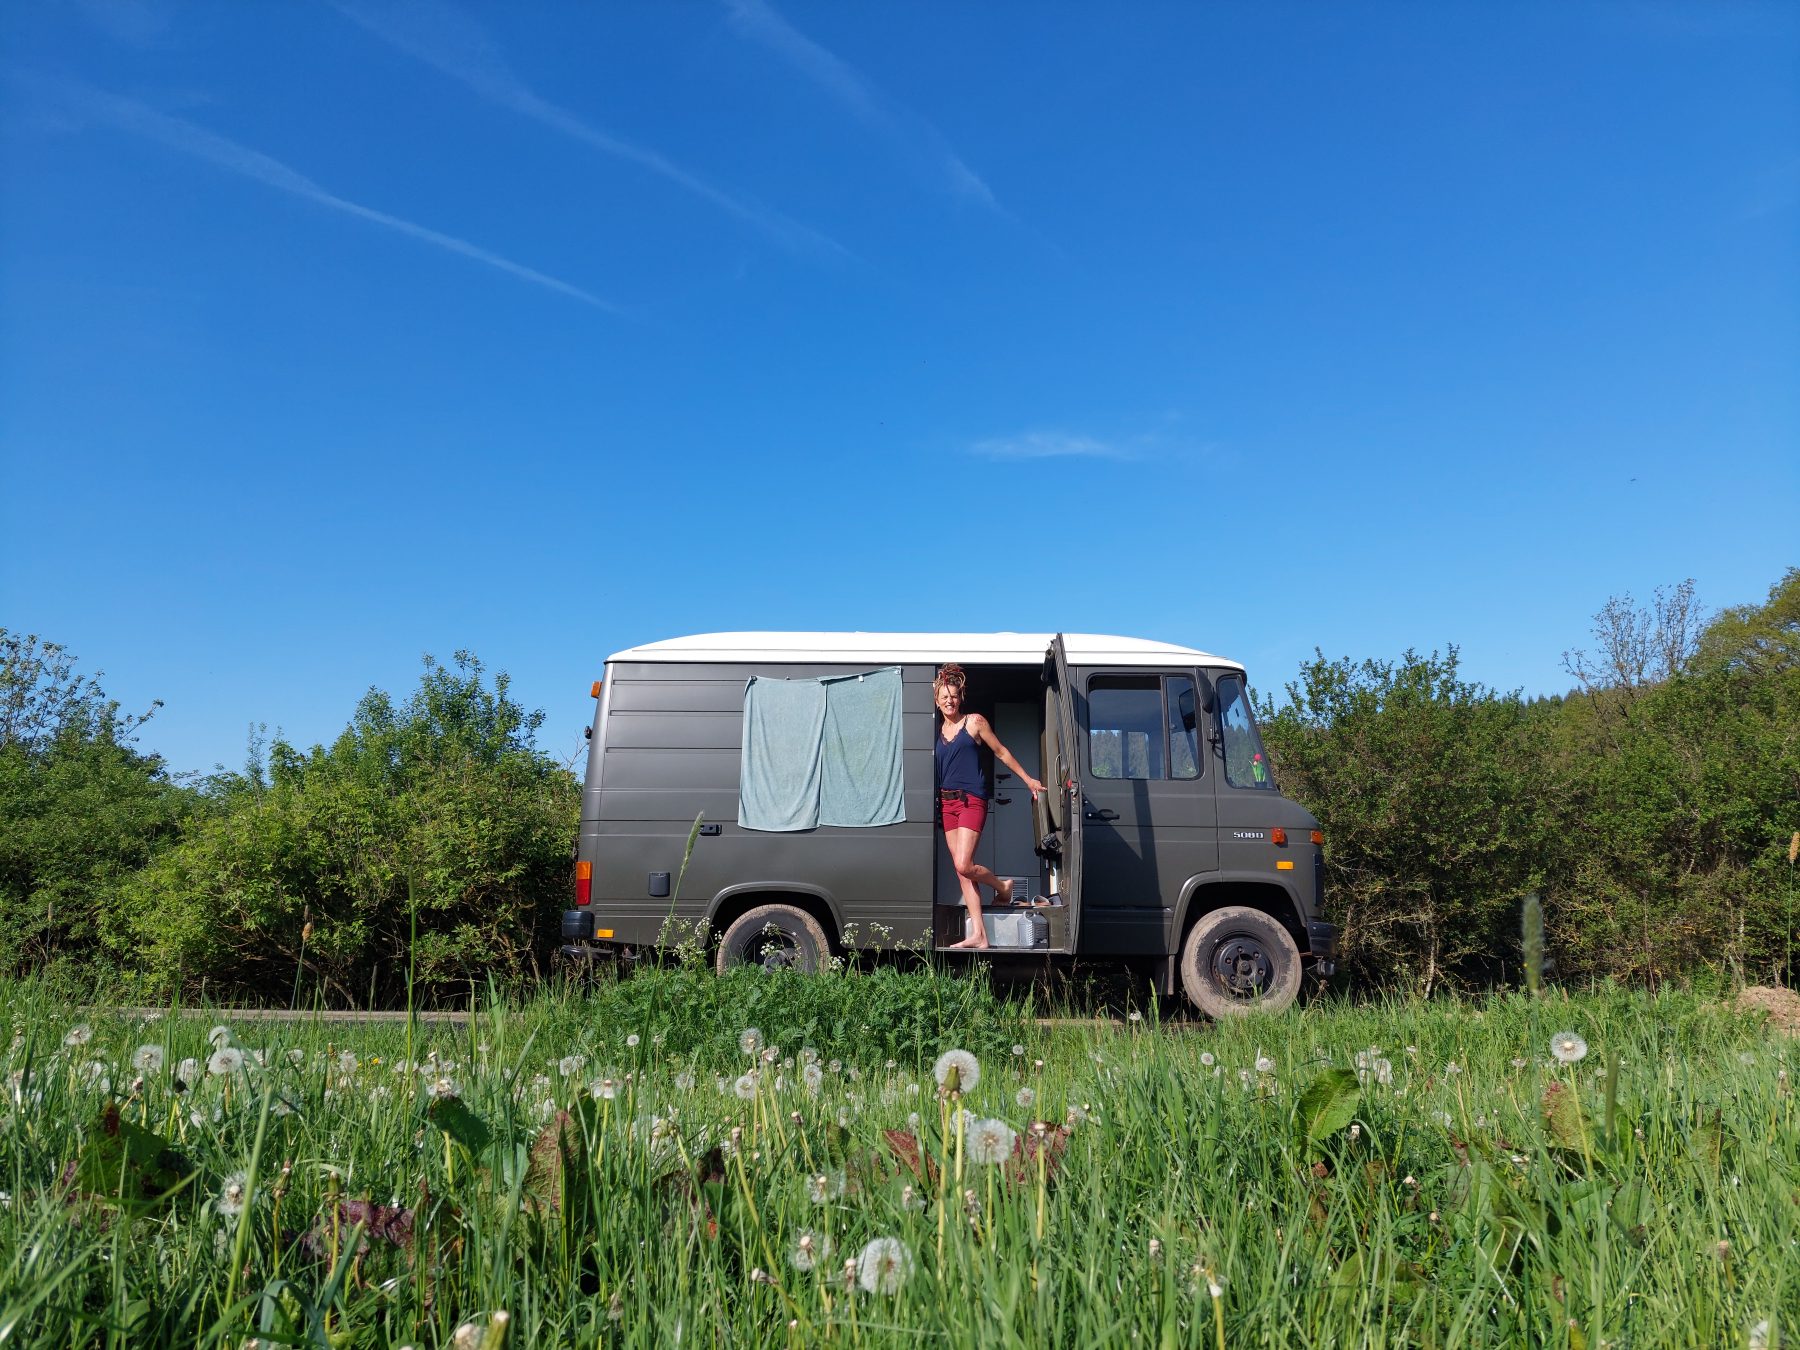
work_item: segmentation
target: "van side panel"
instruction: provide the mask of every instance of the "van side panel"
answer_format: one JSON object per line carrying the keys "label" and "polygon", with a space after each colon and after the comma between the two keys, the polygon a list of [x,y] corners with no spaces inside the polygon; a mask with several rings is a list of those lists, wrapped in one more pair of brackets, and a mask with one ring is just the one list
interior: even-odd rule
{"label": "van side panel", "polygon": [[[653,943],[670,915],[689,925],[712,915],[715,897],[740,887],[790,888],[825,897],[837,927],[856,925],[856,946],[929,939],[934,850],[931,665],[907,666],[902,670],[903,823],[875,828],[823,827],[793,834],[741,830],[737,822],[744,689],[751,675],[789,679],[856,673],[855,666],[785,664],[618,663],[609,667],[603,748],[597,755],[598,787],[587,794],[579,855],[594,862],[592,906],[596,924],[622,942]],[[672,890],[689,833],[700,812],[720,834],[697,838],[678,897],[654,896],[655,874],[666,873]]]}

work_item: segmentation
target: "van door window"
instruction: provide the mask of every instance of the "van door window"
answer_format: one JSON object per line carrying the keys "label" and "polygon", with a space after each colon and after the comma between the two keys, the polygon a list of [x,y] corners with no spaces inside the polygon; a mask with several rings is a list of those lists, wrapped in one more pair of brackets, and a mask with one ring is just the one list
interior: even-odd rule
{"label": "van door window", "polygon": [[1178,676],[1166,679],[1153,675],[1094,676],[1088,686],[1088,727],[1090,772],[1095,779],[1164,780],[1198,777],[1197,730],[1194,683],[1190,677]]}
{"label": "van door window", "polygon": [[1227,675],[1218,681],[1219,722],[1227,781],[1234,787],[1267,790],[1276,790],[1265,751],[1250,711],[1248,698],[1242,679]]}

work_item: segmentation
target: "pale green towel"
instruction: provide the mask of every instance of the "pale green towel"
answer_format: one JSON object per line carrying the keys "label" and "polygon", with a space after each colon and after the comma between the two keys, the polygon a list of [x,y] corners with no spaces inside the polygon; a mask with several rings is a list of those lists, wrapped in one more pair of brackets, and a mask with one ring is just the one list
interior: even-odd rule
{"label": "pale green towel", "polygon": [[901,716],[901,671],[897,666],[858,675],[795,680],[751,677],[745,692],[738,823],[744,828],[768,831],[802,831],[821,825],[868,827],[898,823],[904,819]]}

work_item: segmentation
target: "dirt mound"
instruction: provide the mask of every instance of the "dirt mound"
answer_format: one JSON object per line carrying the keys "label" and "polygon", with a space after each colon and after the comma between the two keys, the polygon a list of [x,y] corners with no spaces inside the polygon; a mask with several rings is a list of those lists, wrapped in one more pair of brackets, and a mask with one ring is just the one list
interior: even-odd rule
{"label": "dirt mound", "polygon": [[1779,987],[1755,986],[1745,988],[1736,998],[1736,1007],[1740,1012],[1766,1014],[1770,1028],[1800,1036],[1800,993]]}

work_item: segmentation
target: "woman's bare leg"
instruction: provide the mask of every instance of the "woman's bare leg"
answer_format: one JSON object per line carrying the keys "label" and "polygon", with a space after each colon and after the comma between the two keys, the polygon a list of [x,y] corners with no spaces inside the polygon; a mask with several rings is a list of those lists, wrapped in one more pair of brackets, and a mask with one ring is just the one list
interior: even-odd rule
{"label": "woman's bare leg", "polygon": [[987,871],[972,862],[973,853],[979,838],[979,831],[960,828],[945,831],[951,859],[959,880],[964,902],[971,919],[970,936],[948,946],[952,948],[965,949],[986,949],[989,944],[982,915],[980,895],[977,883],[977,874]]}

